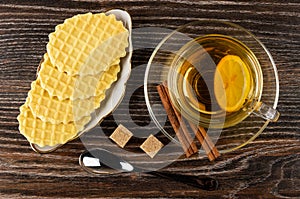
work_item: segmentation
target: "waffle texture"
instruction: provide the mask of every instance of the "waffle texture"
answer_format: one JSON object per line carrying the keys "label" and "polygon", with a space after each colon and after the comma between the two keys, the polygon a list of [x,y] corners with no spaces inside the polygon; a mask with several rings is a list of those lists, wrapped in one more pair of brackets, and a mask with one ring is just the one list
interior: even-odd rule
{"label": "waffle texture", "polygon": [[70,75],[79,75],[83,76],[88,75],[94,75],[106,70],[114,61],[126,55],[126,48],[128,45],[128,30],[123,26],[122,22],[116,20],[114,15],[107,16],[103,13],[97,14],[88,13],[86,14],[80,14],[65,20],[64,23],[56,27],[55,31],[49,35],[49,42],[47,45],[47,49],[51,62],[57,67],[59,71],[68,73]]}
{"label": "waffle texture", "polygon": [[35,81],[31,83],[31,89],[28,94],[28,105],[32,111],[33,115],[39,118],[43,121],[53,123],[51,124],[67,123],[80,120],[82,117],[87,116],[93,111],[94,105],[95,97],[91,97],[87,99],[81,100],[69,100],[71,99],[60,100],[56,97],[50,95],[46,90],[41,87],[39,78]]}
{"label": "waffle texture", "polygon": [[[112,83],[117,80],[117,75],[120,70],[120,65],[112,65],[107,72],[104,72],[100,79],[97,87],[96,96],[92,96],[88,98],[84,99],[80,99],[72,100],[68,98],[63,100],[59,100],[56,96],[51,96],[48,91],[42,88],[39,77],[31,85],[31,89],[28,94],[28,104],[31,109],[34,116],[40,118],[41,120],[55,124],[62,123],[67,123],[80,120],[82,117],[87,116],[95,109],[100,107],[100,103],[105,97],[105,91],[110,88]],[[74,95],[77,95],[77,89]]]}
{"label": "waffle texture", "polygon": [[29,142],[34,143],[42,147],[45,146],[53,146],[57,144],[64,144],[69,140],[76,136],[77,132],[81,131],[86,123],[90,120],[90,116],[83,117],[82,119],[76,122],[72,122],[65,124],[62,123],[58,124],[52,124],[48,122],[45,122],[40,119],[36,117],[32,114],[31,110],[26,103],[20,107],[20,113],[17,118],[19,122],[19,129],[20,133],[26,137]]}
{"label": "waffle texture", "polygon": [[[79,76],[80,75],[72,76],[68,75],[67,73],[61,72],[52,64],[47,53],[44,56],[43,62],[41,64],[40,70],[38,74],[40,80],[40,84],[42,88],[48,91],[51,96],[56,96],[60,100],[69,99],[73,100],[80,99],[85,99],[94,96],[101,95],[109,86],[110,81],[108,81],[109,76],[115,80],[116,78],[115,72],[119,72],[120,68],[119,64],[120,60],[116,60],[108,70],[104,71],[99,74],[95,75]],[[103,79],[108,80],[103,82]]]}

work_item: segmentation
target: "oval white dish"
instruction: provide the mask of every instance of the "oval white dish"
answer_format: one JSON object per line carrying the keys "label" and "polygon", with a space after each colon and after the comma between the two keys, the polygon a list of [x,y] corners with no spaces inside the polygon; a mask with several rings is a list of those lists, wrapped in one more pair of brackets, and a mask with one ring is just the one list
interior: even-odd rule
{"label": "oval white dish", "polygon": [[[116,16],[116,19],[122,21],[125,27],[129,32],[129,45],[127,51],[126,56],[122,58],[120,62],[121,70],[118,76],[118,80],[112,84],[110,89],[106,93],[106,97],[101,103],[101,107],[95,110],[91,115],[92,118],[89,123],[85,125],[84,129],[81,131],[73,138],[70,141],[77,138],[94,127],[100,122],[108,115],[116,109],[122,100],[124,96],[126,87],[126,83],[129,78],[131,71],[131,67],[132,45],[131,37],[132,29],[132,24],[130,15],[125,11],[118,9],[114,9],[106,12],[106,16],[112,14]],[[34,143],[30,143],[32,149],[39,153],[48,153],[54,151],[64,144],[60,144],[53,146],[47,146],[41,147]]]}

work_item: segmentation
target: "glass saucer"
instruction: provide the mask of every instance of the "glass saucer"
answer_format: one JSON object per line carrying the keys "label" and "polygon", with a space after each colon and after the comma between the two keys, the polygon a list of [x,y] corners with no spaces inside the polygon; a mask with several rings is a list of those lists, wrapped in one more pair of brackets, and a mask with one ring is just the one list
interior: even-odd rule
{"label": "glass saucer", "polygon": [[[156,86],[168,80],[168,75],[172,68],[171,64],[173,59],[185,44],[194,40],[195,38],[212,34],[218,34],[228,36],[240,41],[248,47],[254,53],[260,64],[263,76],[263,82],[261,100],[276,110],[279,96],[279,83],[277,70],[271,54],[262,43],[254,35],[244,28],[236,24],[230,22],[219,20],[199,20],[180,27],[164,38],[156,47],[151,56],[146,69],[144,83],[144,93],[147,106],[151,118],[163,134],[175,143],[180,144],[177,138],[168,131],[165,126],[167,115],[162,105],[157,91]],[[222,128],[214,129],[208,128],[207,133],[221,153],[226,153],[241,148],[256,138],[267,126],[271,122],[251,113],[241,122],[236,125],[226,128]]]}

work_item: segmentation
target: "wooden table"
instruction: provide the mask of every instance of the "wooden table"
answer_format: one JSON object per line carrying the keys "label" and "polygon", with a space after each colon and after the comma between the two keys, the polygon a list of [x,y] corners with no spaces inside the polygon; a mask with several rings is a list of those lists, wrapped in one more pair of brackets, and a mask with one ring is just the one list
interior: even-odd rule
{"label": "wooden table", "polygon": [[[37,1],[33,0],[21,1],[1,0],[0,5],[0,110],[0,198],[73,198],[80,197],[84,198],[115,197],[175,197],[234,198],[300,198],[300,116],[300,69],[300,5],[299,1],[290,0],[286,1],[275,0],[257,1],[177,1],[173,0],[159,1],[132,0],[128,1],[92,1],[88,0],[68,1]],[[133,28],[150,27],[163,27],[172,28],[200,18],[210,18],[230,20],[248,29],[260,39],[270,51],[274,58],[279,73],[280,83],[280,95],[278,109],[281,113],[280,120],[276,123],[270,124],[264,132],[254,141],[242,149],[223,155],[216,162],[212,163],[205,158],[198,160],[189,160],[177,162],[163,169],[169,171],[190,175],[208,175],[218,179],[220,186],[217,191],[205,191],[173,181],[163,179],[145,173],[135,174],[122,174],[94,176],[83,171],[78,164],[78,157],[85,148],[79,138],[67,144],[53,153],[40,155],[32,151],[27,141],[18,131],[18,123],[16,118],[19,113],[18,107],[24,103],[30,84],[35,78],[36,69],[44,52],[48,39],[48,34],[54,30],[55,25],[62,23],[64,19],[79,13],[92,12],[102,12],[112,8],[121,8],[126,10],[132,15]],[[132,60],[133,67],[146,63],[151,54],[151,49],[134,52]],[[105,128],[112,129],[112,118],[107,118],[104,124]]]}

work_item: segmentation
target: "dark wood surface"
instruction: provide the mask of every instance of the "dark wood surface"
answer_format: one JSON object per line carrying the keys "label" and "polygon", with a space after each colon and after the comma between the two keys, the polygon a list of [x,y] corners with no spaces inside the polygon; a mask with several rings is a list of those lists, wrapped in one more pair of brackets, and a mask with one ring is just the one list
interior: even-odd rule
{"label": "dark wood surface", "polygon": [[[92,1],[88,0],[66,1],[39,1],[35,0],[19,1],[13,1],[1,0],[0,5],[0,150],[0,198],[75,198],[126,197],[178,197],[225,198],[300,198],[300,88],[300,2],[295,0],[281,1],[276,0],[254,1],[191,1],[183,0],[149,1],[141,0],[119,1]],[[278,109],[281,113],[280,120],[276,123],[272,123],[255,141],[243,148],[234,152],[223,155],[214,163],[210,163],[206,158],[181,161],[175,163],[162,170],[191,175],[208,175],[217,178],[221,187],[216,191],[204,191],[185,185],[143,173],[94,176],[83,171],[78,164],[78,157],[85,148],[79,139],[73,141],[52,153],[40,155],[32,151],[27,141],[19,132],[16,118],[19,112],[18,108],[24,102],[31,83],[35,78],[36,69],[43,54],[48,40],[48,34],[53,31],[55,26],[67,18],[79,13],[92,12],[102,12],[112,8],[121,8],[126,10],[131,14],[133,22],[133,28],[148,27],[164,27],[173,28],[199,18],[212,18],[229,20],[241,25],[248,29],[258,37],[266,46],[273,56],[278,69],[280,81],[280,95]],[[152,51],[146,50],[134,53],[132,61],[133,67],[146,63]],[[109,117],[103,125],[107,129],[112,129],[112,121]]]}

